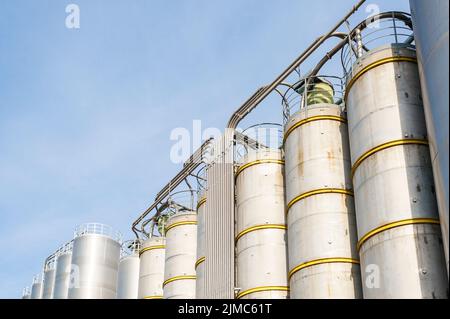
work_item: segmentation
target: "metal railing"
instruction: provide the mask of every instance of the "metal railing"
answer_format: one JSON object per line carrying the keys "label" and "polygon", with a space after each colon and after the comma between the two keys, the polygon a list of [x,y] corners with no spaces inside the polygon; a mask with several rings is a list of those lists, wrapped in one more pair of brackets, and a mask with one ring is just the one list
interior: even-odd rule
{"label": "metal railing", "polygon": [[402,12],[386,12],[375,17],[369,21],[365,21],[358,26],[352,31],[347,44],[341,51],[341,62],[346,78],[352,73],[352,69],[355,63],[368,52],[387,44],[397,44],[414,46],[414,33],[410,14]]}
{"label": "metal railing", "polygon": [[304,78],[288,88],[282,97],[283,116],[284,124],[286,124],[292,115],[305,108],[314,104],[318,104],[323,103],[340,105],[344,106],[343,100],[345,88],[344,79],[337,76],[325,76],[319,75]]}
{"label": "metal railing", "polygon": [[110,226],[104,224],[98,223],[87,223],[79,226],[75,229],[74,236],[76,238],[86,235],[93,234],[106,236],[120,243],[122,242],[122,234],[118,231],[115,230]]}
{"label": "metal railing", "polygon": [[140,240],[136,239],[137,240],[128,240],[123,242],[121,246],[120,257],[121,259],[129,256],[138,255],[141,247],[141,243]]}
{"label": "metal railing", "polygon": [[276,123],[261,123],[249,127],[241,133],[240,138],[236,138],[234,154],[234,160],[235,164],[240,165],[244,159],[250,152],[254,152],[263,149],[270,149],[277,150],[281,149],[283,142],[283,125]]}

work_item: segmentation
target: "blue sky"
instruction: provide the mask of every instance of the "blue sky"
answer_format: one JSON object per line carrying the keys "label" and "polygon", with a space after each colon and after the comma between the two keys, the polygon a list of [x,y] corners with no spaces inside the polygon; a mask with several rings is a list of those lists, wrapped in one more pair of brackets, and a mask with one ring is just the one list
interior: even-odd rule
{"label": "blue sky", "polygon": [[[110,0],[1,0],[0,5],[0,298],[18,298],[24,286],[30,285],[33,275],[39,272],[45,257],[71,238],[75,225],[93,221],[109,224],[131,239],[130,224],[150,203],[160,189],[181,167],[170,162],[169,155],[173,142],[169,138],[172,129],[178,127],[191,128],[193,119],[201,119],[203,127],[224,127],[232,112],[260,86],[272,80],[315,38],[329,29],[357,1],[255,0]],[[78,4],[81,11],[81,28],[77,30],[65,28],[65,7],[70,3]],[[367,1],[378,4],[382,11],[393,10],[409,11],[408,0]],[[253,117],[268,119],[282,116],[279,101],[270,107],[265,107]],[[358,15],[358,20],[367,17],[364,9]]]}

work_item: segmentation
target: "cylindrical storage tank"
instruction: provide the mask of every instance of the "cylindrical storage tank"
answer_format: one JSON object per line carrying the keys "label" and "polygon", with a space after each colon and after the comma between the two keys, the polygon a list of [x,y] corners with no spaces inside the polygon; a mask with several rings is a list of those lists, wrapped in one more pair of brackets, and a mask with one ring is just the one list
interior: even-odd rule
{"label": "cylindrical storage tank", "polygon": [[166,230],[166,245],[165,268],[163,288],[164,292],[164,299],[195,299],[196,287],[196,278],[195,265],[197,258],[197,215],[194,213],[182,213],[173,216],[167,221]]}
{"label": "cylindrical storage tank", "polygon": [[23,290],[22,297],[22,299],[30,299],[31,297],[31,291],[29,287],[25,287]]}
{"label": "cylindrical storage tank", "polygon": [[38,275],[33,279],[33,283],[31,288],[31,292],[30,299],[42,299],[42,275]]}
{"label": "cylindrical storage tank", "polygon": [[358,254],[356,250],[357,238],[356,222],[351,177],[351,166],[348,136],[345,112],[339,106],[332,104],[317,104],[308,106],[292,116],[286,126],[285,139],[285,153],[286,195],[288,218],[289,278],[292,299],[353,299],[362,298],[361,280]]}
{"label": "cylindrical storage tank", "polygon": [[166,241],[164,237],[152,237],[144,242],[139,253],[140,257],[139,284],[139,288],[138,299],[163,299],[163,293],[164,272],[165,262],[165,248]]}
{"label": "cylindrical storage tank", "polygon": [[415,42],[417,47],[421,83],[430,147],[441,225],[446,257],[447,271],[449,270],[449,120],[449,34],[449,0],[443,0],[426,1],[420,0],[410,0],[414,29]]}
{"label": "cylindrical storage tank", "polygon": [[117,295],[117,280],[121,246],[120,241],[120,235],[116,233],[108,226],[100,224],[87,224],[78,228],[75,234],[73,245],[71,274],[73,282],[69,288],[68,299],[115,299]]}
{"label": "cylindrical storage tank", "polygon": [[53,299],[54,288],[56,271],[54,262],[50,263],[52,264],[46,265],[46,269],[44,271],[43,283],[42,294],[42,299]]}
{"label": "cylindrical storage tank", "polygon": [[348,82],[346,95],[351,151],[353,180],[358,230],[358,246],[362,268],[364,297],[368,299],[383,298],[407,299],[424,298],[446,298],[448,294],[448,282],[431,166],[415,51],[402,45],[388,45],[367,53],[355,64]]}
{"label": "cylindrical storage tank", "polygon": [[119,265],[118,276],[117,299],[138,299],[139,272],[139,268],[140,264],[139,256],[138,253],[123,257],[120,261]]}
{"label": "cylindrical storage tank", "polygon": [[195,264],[196,274],[196,299],[206,299],[205,292],[206,288],[205,283],[205,263],[206,259],[205,240],[205,216],[206,198],[204,194],[203,194],[198,202],[197,207],[198,230],[197,231],[197,260]]}
{"label": "cylindrical storage tank", "polygon": [[237,286],[240,290],[235,298],[240,299],[288,299],[289,292],[287,274],[286,224],[285,213],[283,163],[281,151],[275,150],[261,150],[248,153],[242,160],[242,164],[236,172],[236,261]]}
{"label": "cylindrical storage tank", "polygon": [[54,288],[53,299],[68,299],[68,293],[70,281],[71,263],[72,257],[72,253],[69,251],[58,255],[56,265],[55,283]]}

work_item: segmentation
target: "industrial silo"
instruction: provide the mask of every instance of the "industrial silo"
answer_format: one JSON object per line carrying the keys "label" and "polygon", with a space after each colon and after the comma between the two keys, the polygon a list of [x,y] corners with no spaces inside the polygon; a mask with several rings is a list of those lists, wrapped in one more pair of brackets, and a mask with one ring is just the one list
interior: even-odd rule
{"label": "industrial silo", "polygon": [[251,151],[242,158],[240,166],[236,173],[236,268],[237,280],[236,284],[239,289],[236,299],[286,299],[289,294],[287,275],[286,225],[284,192],[283,169],[284,162],[280,150],[261,149]]}
{"label": "industrial silo", "polygon": [[[358,230],[358,247],[362,268],[364,297],[368,299],[425,298],[448,298],[448,282],[432,172],[415,49],[406,43],[396,43],[375,48],[361,54],[349,73],[346,91],[346,99],[351,151],[353,180]],[[392,28],[398,37],[399,29],[394,28],[402,23],[389,17],[393,24]],[[360,43],[365,44],[364,35]]]}
{"label": "industrial silo", "polygon": [[71,283],[68,294],[68,299],[115,299],[117,295],[117,280],[121,243],[120,234],[116,233],[108,226],[101,224],[92,223],[83,225],[77,228],[73,244],[71,275]]}
{"label": "industrial silo", "polygon": [[197,260],[195,264],[196,276],[196,299],[205,299],[205,263],[206,259],[205,242],[205,211],[206,197],[203,191],[199,196],[200,200],[198,201],[197,210],[198,227],[197,234]]}
{"label": "industrial silo", "polygon": [[410,0],[419,64],[419,68],[428,133],[437,198],[447,265],[447,272],[449,269],[449,141],[449,55],[449,0],[443,0],[426,1],[420,0]]}
{"label": "industrial silo", "polygon": [[334,104],[335,93],[332,84],[319,78],[307,79],[303,93],[303,107],[288,119],[285,129],[284,146],[285,154],[286,196],[288,220],[289,276],[292,299],[353,299],[362,297],[361,279],[358,254],[356,249],[357,239],[356,223],[351,176],[351,168],[346,116],[341,106]]}
{"label": "industrial silo", "polygon": [[143,242],[139,253],[140,257],[139,282],[138,297],[140,299],[163,299],[163,293],[164,272],[165,262],[165,248],[166,241],[164,237],[151,237],[151,238]]}
{"label": "industrial silo", "polygon": [[139,273],[139,265],[140,267],[139,250],[140,246],[139,241],[135,240],[136,241],[126,242],[124,243],[122,249],[122,254],[121,259],[119,265],[118,274],[117,295],[117,299],[138,299]]}
{"label": "industrial silo", "polygon": [[195,265],[197,258],[197,216],[195,212],[183,212],[172,216],[167,222],[165,230],[166,238],[165,268],[164,275],[163,291],[164,299],[195,299],[196,287],[196,276]]}
{"label": "industrial silo", "polygon": [[60,249],[57,254],[56,261],[55,286],[54,286],[53,299],[68,299],[68,293],[70,281],[71,264],[72,256],[72,241]]}
{"label": "industrial silo", "polygon": [[30,299],[31,297],[31,291],[30,286],[29,288],[28,286],[24,288],[22,294],[22,299]]}
{"label": "industrial silo", "polygon": [[42,299],[42,274],[37,274],[33,279],[33,283],[31,289],[30,299]]}
{"label": "industrial silo", "polygon": [[56,262],[55,255],[53,255],[45,262],[43,279],[42,294],[42,299],[53,299],[54,287],[55,282],[56,266]]}

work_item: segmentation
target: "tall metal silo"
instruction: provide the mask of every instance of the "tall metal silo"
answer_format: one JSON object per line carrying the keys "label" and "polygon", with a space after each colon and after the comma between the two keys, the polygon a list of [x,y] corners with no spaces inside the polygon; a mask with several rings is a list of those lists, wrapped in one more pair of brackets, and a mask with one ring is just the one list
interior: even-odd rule
{"label": "tall metal silo", "polygon": [[55,282],[56,266],[56,260],[54,255],[53,255],[45,262],[43,279],[42,294],[42,299],[53,299],[54,287]]}
{"label": "tall metal silo", "polygon": [[334,104],[334,90],[332,85],[318,78],[311,78],[306,85],[307,89],[304,93],[304,107],[289,118],[285,130],[285,153],[286,195],[288,218],[289,278],[292,299],[353,299],[362,298],[361,278],[358,253],[356,249],[357,241],[356,221],[351,176],[351,166],[346,117],[342,107]]}
{"label": "tall metal silo", "polygon": [[139,241],[135,240],[130,242],[125,242],[123,246],[123,251],[121,259],[119,265],[118,275],[117,294],[117,299],[138,299],[139,275],[139,269],[140,265],[139,252],[140,246]]}
{"label": "tall metal silo", "polygon": [[163,299],[163,293],[164,272],[165,262],[165,253],[166,241],[164,237],[151,237],[151,238],[143,242],[139,253],[140,257],[139,282],[138,297],[140,299]]}
{"label": "tall metal silo", "polygon": [[206,259],[205,242],[205,206],[207,200],[204,193],[199,195],[200,200],[198,201],[197,210],[198,227],[197,234],[197,260],[195,264],[196,276],[196,299],[203,299],[206,297],[205,294],[205,263]]}
{"label": "tall metal silo", "polygon": [[56,259],[56,268],[54,290],[53,295],[53,299],[68,299],[68,294],[70,281],[70,277],[72,256],[72,248],[73,243],[71,242],[61,248],[58,252]]}
{"label": "tall metal silo", "polygon": [[197,216],[195,212],[189,213],[180,213],[173,216],[167,221],[165,233],[166,233],[166,242],[165,265],[163,289],[164,299],[195,299],[196,287],[196,276],[195,265],[197,258]]}
{"label": "tall metal silo", "polygon": [[29,288],[28,286],[24,288],[22,294],[22,299],[30,299],[31,297],[31,291],[30,286]]}
{"label": "tall metal silo", "polygon": [[414,27],[415,40],[417,48],[421,83],[430,147],[439,212],[447,265],[447,271],[449,271],[449,120],[449,34],[449,0],[434,0],[430,1],[416,0],[410,0]]}
{"label": "tall metal silo", "polygon": [[31,289],[30,299],[42,299],[42,274],[37,274],[33,279],[33,283]]}
{"label": "tall metal silo", "polygon": [[281,151],[268,149],[249,152],[242,160],[242,165],[237,169],[236,178],[236,258],[237,287],[240,289],[236,297],[238,299],[286,299],[289,294],[287,271],[286,223],[284,193],[283,168],[284,163]]}
{"label": "tall metal silo", "polygon": [[368,299],[381,298],[385,299],[400,298],[448,298],[448,282],[432,172],[415,50],[406,44],[396,43],[373,49],[359,57],[349,74],[347,86],[346,99],[351,150],[353,182],[354,187],[359,241],[358,246],[362,268],[364,297]]}
{"label": "tall metal silo", "polygon": [[71,275],[71,283],[68,294],[68,299],[115,299],[117,296],[117,281],[119,261],[120,260],[121,236],[110,227],[102,224],[95,223],[91,223],[80,226],[76,229],[73,245]]}

